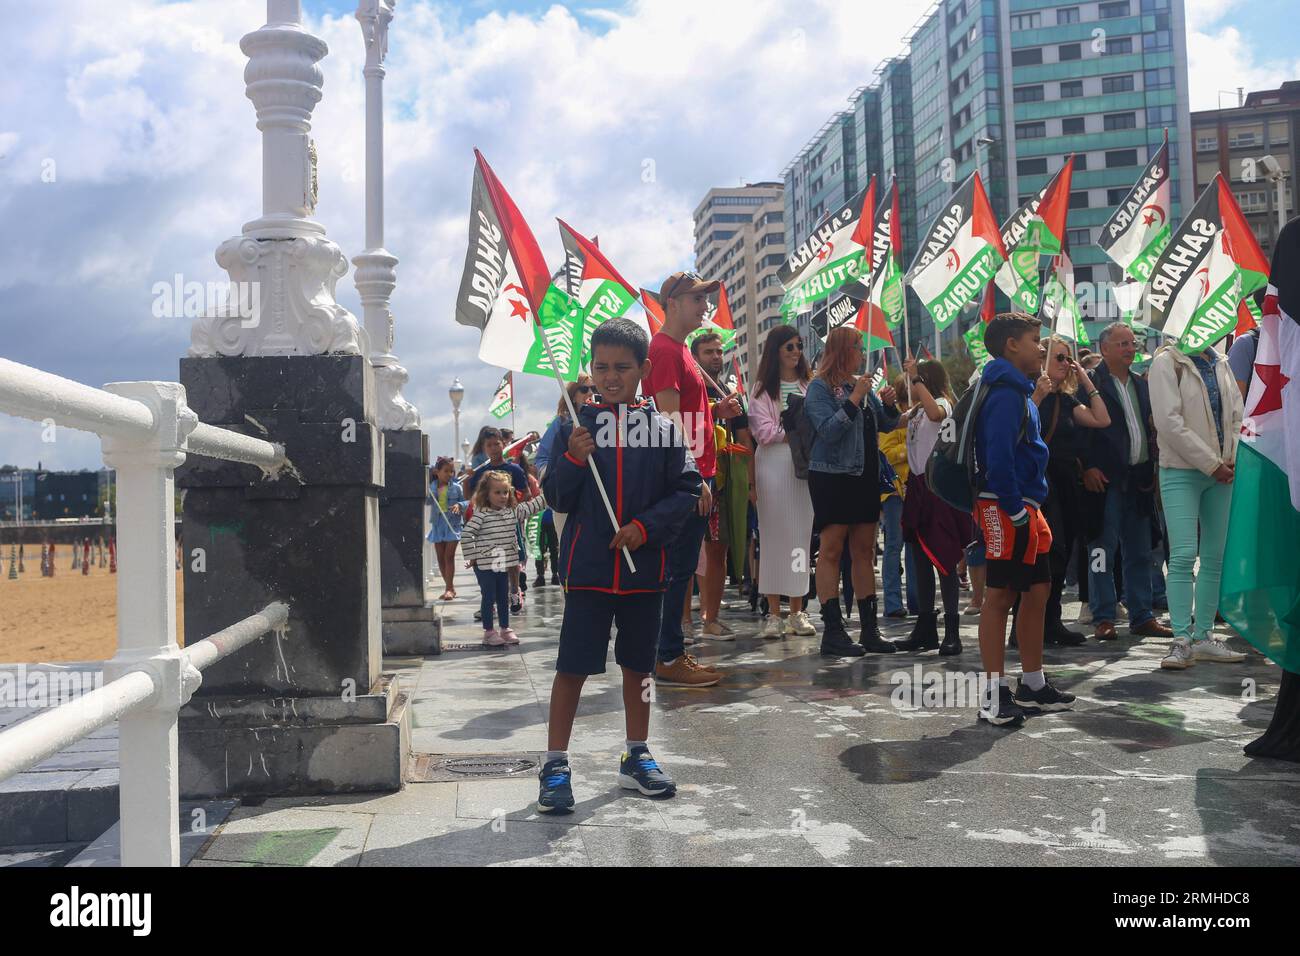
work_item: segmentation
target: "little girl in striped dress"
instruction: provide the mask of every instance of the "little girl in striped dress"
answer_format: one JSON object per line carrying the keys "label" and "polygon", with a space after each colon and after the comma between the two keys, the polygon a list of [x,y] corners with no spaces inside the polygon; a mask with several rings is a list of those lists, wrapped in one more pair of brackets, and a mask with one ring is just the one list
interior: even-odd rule
{"label": "little girl in striped dress", "polygon": [[[519,563],[517,524],[547,507],[541,495],[517,505],[510,475],[503,471],[490,471],[480,479],[474,493],[472,514],[461,533],[461,543],[468,567],[473,568],[481,590],[481,612],[485,645],[494,647],[519,643],[518,637],[509,625],[509,569]],[[494,630],[493,606],[500,628]]]}

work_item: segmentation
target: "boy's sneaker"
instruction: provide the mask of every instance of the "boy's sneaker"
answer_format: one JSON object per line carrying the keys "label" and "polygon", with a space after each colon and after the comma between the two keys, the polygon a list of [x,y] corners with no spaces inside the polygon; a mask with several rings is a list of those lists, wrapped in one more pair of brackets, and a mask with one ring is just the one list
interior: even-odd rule
{"label": "boy's sneaker", "polygon": [[702,662],[688,652],[684,655],[689,664],[707,673],[714,674],[720,673],[718,668]]}
{"label": "boy's sneaker", "polygon": [[556,813],[565,814],[573,812],[574,800],[571,784],[571,769],[564,759],[556,759],[545,764],[539,772],[539,793],[537,808],[539,813]]}
{"label": "boy's sneaker", "polygon": [[1009,687],[1000,684],[998,707],[996,711],[991,713],[985,708],[981,707],[978,718],[996,726],[1010,725],[1017,726],[1021,725],[1026,715],[1026,711],[1016,701]]}
{"label": "boy's sneaker", "polygon": [[644,795],[666,799],[676,794],[676,783],[660,769],[646,747],[639,746],[623,754],[620,759],[618,782],[622,788],[639,790]]}
{"label": "boy's sneaker", "polygon": [[655,678],[657,683],[673,686],[708,687],[717,684],[721,678],[718,673],[703,670],[689,655],[683,654],[670,663],[661,662],[656,665]]}
{"label": "boy's sneaker", "polygon": [[486,646],[497,647],[504,646],[505,642],[499,630],[495,629],[485,629],[483,643]]}
{"label": "boy's sneaker", "polygon": [[1223,663],[1235,663],[1246,659],[1246,654],[1230,650],[1222,639],[1216,638],[1207,640],[1199,640],[1192,643],[1192,657],[1198,661],[1207,661]]}
{"label": "boy's sneaker", "polygon": [[1186,669],[1194,664],[1195,660],[1191,644],[1186,638],[1178,638],[1172,641],[1168,654],[1161,661],[1161,669]]}
{"label": "boy's sneaker", "polygon": [[503,644],[508,645],[518,645],[520,642],[518,637],[512,628],[507,627],[499,630],[499,636]]}
{"label": "boy's sneaker", "polygon": [[1048,712],[1070,709],[1077,697],[1071,693],[1059,691],[1049,680],[1045,681],[1044,687],[1036,691],[1031,689],[1027,683],[1021,680],[1013,697],[1014,702],[1026,711]]}

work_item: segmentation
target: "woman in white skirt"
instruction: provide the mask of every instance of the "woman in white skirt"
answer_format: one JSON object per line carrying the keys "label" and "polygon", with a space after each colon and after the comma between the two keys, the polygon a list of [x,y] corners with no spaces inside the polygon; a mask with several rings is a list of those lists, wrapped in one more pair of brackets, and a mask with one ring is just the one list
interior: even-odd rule
{"label": "woman in white skirt", "polygon": [[[810,549],[814,514],[808,483],[796,477],[790,449],[780,418],[791,394],[805,395],[811,376],[798,332],[795,326],[781,325],[768,334],[756,378],[755,393],[749,409],[750,430],[757,444],[755,466],[760,549],[758,587],[767,598],[769,610],[760,635],[771,640],[789,633],[808,637],[817,634],[803,607],[810,580]],[[789,622],[783,622],[780,613],[782,594],[789,598],[790,612]]]}

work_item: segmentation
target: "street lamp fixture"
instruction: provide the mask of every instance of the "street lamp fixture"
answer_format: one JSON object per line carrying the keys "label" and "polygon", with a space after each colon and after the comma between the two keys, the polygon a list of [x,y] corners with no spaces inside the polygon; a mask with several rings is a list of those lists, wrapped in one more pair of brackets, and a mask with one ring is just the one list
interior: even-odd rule
{"label": "street lamp fixture", "polygon": [[465,390],[460,379],[456,376],[448,392],[453,409],[454,430],[453,459],[455,456],[455,450],[461,445],[459,419],[460,408]]}

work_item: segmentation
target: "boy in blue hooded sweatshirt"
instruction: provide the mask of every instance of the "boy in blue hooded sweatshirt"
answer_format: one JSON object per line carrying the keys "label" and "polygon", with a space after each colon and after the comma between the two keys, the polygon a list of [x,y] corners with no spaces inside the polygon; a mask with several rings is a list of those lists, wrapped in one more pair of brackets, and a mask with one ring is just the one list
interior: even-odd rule
{"label": "boy in blue hooded sweatshirt", "polygon": [[[699,502],[701,478],[680,431],[647,400],[637,398],[638,386],[651,367],[646,334],[631,320],[617,319],[602,323],[591,336],[591,375],[599,394],[577,410],[577,421],[563,420],[552,436],[543,490],[555,511],[567,514],[560,545],[560,576],[565,589],[565,604],[549,710],[547,755],[539,776],[538,812],[568,814],[575,806],[567,751],[582,689],[588,675],[605,673],[611,631],[616,631],[614,657],[621,670],[627,746],[619,762],[618,785],[653,797],[670,798],[677,786],[650,755],[647,739],[662,613],[680,615],[680,607],[663,608],[669,548]],[[616,519],[612,525],[593,473],[599,472]],[[635,571],[624,561],[624,546],[634,555]],[[717,683],[716,673],[704,683]]]}
{"label": "boy in blue hooded sweatshirt", "polygon": [[[974,518],[984,534],[987,554],[986,592],[980,617],[979,638],[982,662],[990,681],[999,681],[998,699],[981,709],[980,717],[994,725],[1021,724],[1026,713],[1068,709],[1076,697],[1056,689],[1044,676],[1042,662],[1045,609],[1051,586],[1050,549],[1053,536],[1040,510],[1048,492],[1046,473],[1049,451],[1041,436],[1038,409],[1031,399],[1042,365],[1039,320],[1019,312],[997,315],[985,329],[984,342],[993,359],[983,369],[981,381],[988,391],[976,419],[976,453],[978,488]],[[1021,600],[1016,629],[1023,674],[1013,695],[1004,672],[1007,616],[1017,599]]]}

